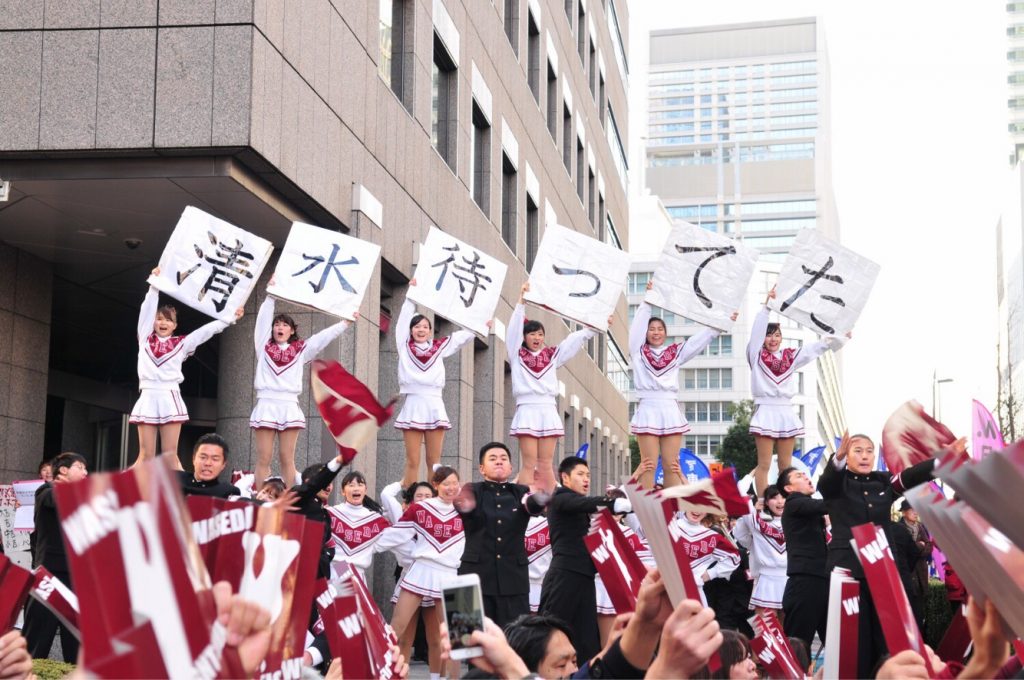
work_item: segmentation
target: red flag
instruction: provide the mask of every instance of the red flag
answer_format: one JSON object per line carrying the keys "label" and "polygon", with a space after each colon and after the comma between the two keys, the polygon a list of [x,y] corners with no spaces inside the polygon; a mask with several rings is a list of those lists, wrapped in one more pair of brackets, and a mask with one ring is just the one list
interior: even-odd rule
{"label": "red flag", "polygon": [[828,604],[827,632],[825,644],[827,649],[836,651],[826,656],[824,666],[824,675],[829,678],[854,679],[858,678],[858,649],[859,625],[860,582],[851,577],[848,570],[836,567],[831,574]]}
{"label": "red flag", "polygon": [[801,668],[776,616],[773,610],[768,610],[756,617],[755,623],[758,633],[751,641],[751,648],[760,664],[766,669],[768,677],[789,680],[802,680],[805,676],[805,669]]}
{"label": "red flag", "polygon": [[0,630],[6,632],[12,628],[29,595],[33,580],[33,576],[31,572],[13,563],[4,554],[0,553]]}
{"label": "red flag", "polygon": [[955,435],[944,425],[928,415],[918,402],[911,400],[900,406],[889,418],[883,427],[881,447],[887,468],[893,474],[898,474],[908,467],[931,458],[939,451],[956,441]]}
{"label": "red flag", "polygon": [[730,467],[713,474],[711,478],[692,483],[671,487],[661,490],[662,497],[678,499],[681,511],[704,512],[716,515],[743,516],[749,513],[749,500],[740,494],[734,467]]}
{"label": "red flag", "polygon": [[635,611],[637,598],[642,580],[647,575],[647,570],[629,543],[618,523],[606,507],[591,516],[591,529],[584,539],[596,568],[601,577],[613,606],[618,614]]}
{"label": "red flag", "polygon": [[76,637],[80,638],[78,618],[79,613],[77,596],[66,585],[53,575],[42,565],[33,570],[33,579],[29,595],[43,605],[61,621],[65,629],[70,630]]}
{"label": "red flag", "polygon": [[391,400],[386,406],[382,406],[368,388],[345,370],[338,362],[317,360],[312,363],[311,376],[312,391],[325,425],[337,443],[345,464],[354,458],[359,449],[375,437],[380,427],[391,417],[395,400]]}
{"label": "red flag", "polygon": [[972,640],[965,613],[966,605],[961,605],[955,612],[951,621],[936,650],[936,654],[944,661],[949,662],[964,663],[971,646]]}

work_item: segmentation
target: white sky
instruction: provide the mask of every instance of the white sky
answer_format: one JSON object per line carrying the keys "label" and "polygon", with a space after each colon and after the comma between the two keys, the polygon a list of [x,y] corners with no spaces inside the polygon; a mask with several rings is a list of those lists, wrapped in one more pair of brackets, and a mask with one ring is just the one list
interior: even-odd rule
{"label": "white sky", "polygon": [[[640,175],[639,137],[646,134],[647,37],[649,30],[818,15],[823,20],[831,65],[833,120],[833,173],[843,244],[882,264],[881,273],[851,342],[842,350],[846,412],[850,430],[878,435],[887,416],[902,402],[912,397],[931,409],[933,371],[954,381],[940,387],[941,418],[960,436],[970,436],[970,400],[976,397],[994,411],[996,318],[995,229],[1008,179],[1006,28],[1005,2],[997,1],[927,4],[871,0],[852,2],[798,0],[697,2],[690,0],[630,0],[630,178]],[[633,229],[631,251],[643,236]],[[640,250],[659,251],[659,243]]]}

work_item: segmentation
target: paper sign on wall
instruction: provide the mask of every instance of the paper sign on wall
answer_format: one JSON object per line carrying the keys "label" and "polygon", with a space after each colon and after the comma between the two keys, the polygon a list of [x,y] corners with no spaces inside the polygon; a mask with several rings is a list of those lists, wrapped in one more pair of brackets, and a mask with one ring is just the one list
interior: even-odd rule
{"label": "paper sign on wall", "polygon": [[370,283],[380,252],[378,245],[333,231],[294,221],[276,266],[273,286],[267,286],[267,292],[275,297],[351,320],[359,308]]}
{"label": "paper sign on wall", "polygon": [[569,319],[577,321],[599,330],[606,330],[608,317],[612,314],[626,283],[630,262],[628,254],[614,247],[559,225],[550,224],[545,231],[530,276],[530,290],[524,295],[525,300],[549,309]]}
{"label": "paper sign on wall", "polygon": [[272,243],[194,207],[188,205],[179,220],[160,258],[160,276],[149,276],[148,282],[157,289],[188,306],[217,319],[227,322],[233,322],[237,308],[244,306],[271,254]]}
{"label": "paper sign on wall", "polygon": [[739,308],[746,293],[748,283],[755,270],[757,259],[756,252],[729,237],[709,231],[688,223],[683,223],[674,227],[670,233],[655,271],[653,287],[645,296],[645,302],[684,316],[705,325],[727,331],[732,325],[731,314]]}
{"label": "paper sign on wall", "polygon": [[776,287],[776,298],[769,302],[769,308],[822,335],[841,335],[851,330],[864,307],[880,270],[878,264],[821,235],[817,230],[807,229],[798,235],[781,270]]}
{"label": "paper sign on wall", "polygon": [[493,318],[508,267],[502,262],[432,226],[419,250],[419,260],[414,275],[418,284],[409,288],[408,299],[424,306],[455,323],[483,335],[488,334],[487,321]]}

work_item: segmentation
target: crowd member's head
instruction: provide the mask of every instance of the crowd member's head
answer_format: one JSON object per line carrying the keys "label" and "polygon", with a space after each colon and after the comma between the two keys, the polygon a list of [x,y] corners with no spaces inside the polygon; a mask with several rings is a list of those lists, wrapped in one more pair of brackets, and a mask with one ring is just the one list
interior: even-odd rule
{"label": "crowd member's head", "polygon": [[453,467],[441,465],[435,470],[432,477],[431,482],[435,489],[439,498],[446,503],[451,503],[458,495],[461,487],[458,473]]}
{"label": "crowd member's head", "polygon": [[53,475],[53,481],[57,483],[80,481],[88,476],[88,472],[85,458],[80,454],[72,452],[64,452],[55,457],[51,462],[51,467]]}
{"label": "crowd member's head", "polygon": [[558,468],[559,480],[562,486],[582,495],[588,495],[590,488],[590,473],[588,464],[586,460],[574,456],[570,456],[561,461]]}
{"label": "crowd member's head", "polygon": [[704,512],[698,512],[689,510],[685,512],[685,516],[688,521],[695,524],[701,524],[708,515],[708,513]]}
{"label": "crowd member's head", "polygon": [[276,500],[286,491],[286,487],[282,478],[278,476],[273,476],[265,479],[255,498],[262,502],[271,502]]}
{"label": "crowd member's head", "polygon": [[[307,466],[301,473],[301,478],[303,483],[307,483],[324,465],[319,463]],[[323,489],[317,493],[317,499],[322,503],[326,504],[328,501],[333,488],[333,482],[331,482]]]}
{"label": "crowd member's head", "polygon": [[543,348],[545,337],[545,330],[543,324],[536,320],[526,320],[524,323],[522,346],[530,351],[535,352]]}
{"label": "crowd member's head", "polygon": [[785,503],[785,498],[780,491],[778,487],[774,485],[769,485],[765,490],[763,497],[765,510],[774,517],[779,517],[782,515]]}
{"label": "crowd member's head", "polygon": [[51,461],[45,460],[38,465],[38,476],[45,482],[52,482],[53,480]]}
{"label": "crowd member's head", "polygon": [[721,667],[709,676],[713,679],[720,680],[758,680],[760,677],[749,642],[745,635],[731,630],[722,630],[723,641],[719,651]]}
{"label": "crowd member's head", "polygon": [[867,475],[871,473],[875,466],[875,450],[873,442],[867,435],[861,434],[856,434],[849,437],[847,457],[847,466],[852,473]]}
{"label": "crowd member's head", "polygon": [[509,448],[503,443],[494,441],[486,444],[479,450],[479,467],[481,475],[487,480],[502,483],[506,482],[512,474],[511,454]]}
{"label": "crowd member's head", "polygon": [[291,343],[300,339],[298,332],[298,326],[292,317],[287,314],[282,313],[276,315],[273,320],[272,329],[272,340],[278,344]]}
{"label": "crowd member's head", "polygon": [[226,440],[216,433],[206,433],[198,438],[193,450],[194,478],[199,481],[207,482],[216,480],[226,467],[229,449]]}
{"label": "crowd member's head", "polygon": [[572,634],[567,624],[555,617],[531,614],[521,616],[506,626],[504,632],[510,646],[523,660],[530,671],[543,678],[551,679],[571,677],[578,669],[575,647],[572,642]]}
{"label": "crowd member's head", "polygon": [[813,494],[815,490],[813,482],[806,473],[794,467],[789,467],[784,469],[780,472],[776,486],[779,491],[784,497],[788,497],[792,493],[799,493],[807,495]]}
{"label": "crowd member's head", "polygon": [[407,506],[436,496],[436,492],[433,486],[429,483],[425,481],[417,481],[410,485],[402,494],[402,499]]}
{"label": "crowd member's head", "polygon": [[795,659],[798,664],[806,673],[809,676],[813,675],[812,663],[807,644],[804,640],[794,637],[789,637],[788,641],[793,651]]}
{"label": "crowd member's head", "polygon": [[916,524],[919,519],[918,513],[911,506],[908,500],[904,499],[901,504],[900,510],[904,520],[911,524]]}

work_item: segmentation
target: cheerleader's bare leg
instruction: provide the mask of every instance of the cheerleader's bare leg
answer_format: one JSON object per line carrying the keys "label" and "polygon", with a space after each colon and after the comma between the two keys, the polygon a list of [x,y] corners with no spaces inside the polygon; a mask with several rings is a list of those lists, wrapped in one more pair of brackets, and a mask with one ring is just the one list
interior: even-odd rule
{"label": "cheerleader's bare leg", "polygon": [[778,459],[778,468],[779,472],[792,465],[792,456],[795,446],[795,437],[776,440],[776,452]]}
{"label": "cheerleader's bare leg", "polygon": [[440,463],[445,433],[443,428],[428,430],[423,433],[425,443],[426,457],[427,479],[432,475],[434,465]]}
{"label": "cheerleader's bare leg", "polygon": [[[254,491],[258,491],[261,487],[264,480],[270,475],[273,452],[274,441],[277,431],[270,428],[258,428],[254,430],[257,457],[254,469],[254,478],[253,487]],[[291,484],[286,481],[286,485],[290,488]]]}
{"label": "cheerleader's bare leg", "polygon": [[551,494],[555,488],[555,476],[553,464],[553,460],[557,444],[558,437],[545,437],[538,440],[536,469],[532,490],[541,490]]}
{"label": "cheerleader's bare leg", "polygon": [[279,451],[281,467],[281,473],[287,487],[301,483],[295,463],[295,454],[297,441],[301,428],[290,428],[280,432],[279,437]]}
{"label": "cheerleader's bare leg", "polygon": [[433,611],[433,619],[436,623],[438,619],[438,611],[436,607],[432,607],[424,608],[425,633],[428,649],[428,665],[431,673],[441,673],[443,666],[441,659],[440,627],[438,621],[438,625],[427,625],[428,618],[426,612]]}
{"label": "cheerleader's bare leg", "polygon": [[403,439],[405,447],[406,457],[405,470],[402,481],[402,488],[408,488],[413,482],[417,481],[419,473],[421,448],[425,439],[423,430],[403,430]]}
{"label": "cheerleader's bare leg", "polygon": [[[407,649],[411,651],[414,643],[418,622],[418,616],[414,615],[411,619],[405,630],[401,636],[399,636],[399,647],[402,651]],[[406,662],[411,662],[410,657],[406,657]]]}
{"label": "cheerleader's bare leg", "polygon": [[[394,608],[391,624],[398,639],[405,642],[401,644],[401,652],[406,659],[411,659],[410,655],[412,643],[412,637],[405,638],[405,629],[412,628],[411,624],[419,610],[422,600],[422,596],[400,588],[398,600]],[[425,625],[429,625],[427,621],[425,616]]]}
{"label": "cheerleader's bare leg", "polygon": [[154,458],[156,454],[158,430],[158,426],[139,423],[137,426],[138,430],[139,446],[139,453],[135,465]]}
{"label": "cheerleader's bare leg", "polygon": [[[754,436],[757,455],[757,465],[754,471],[755,488],[758,497],[762,496],[764,491],[768,484],[768,474],[776,442],[780,443],[787,440],[777,440],[770,437],[755,434]],[[792,448],[790,446],[790,457],[791,459]],[[780,460],[780,470],[782,469]],[[792,438],[788,441],[793,442]]]}
{"label": "cheerleader's bare leg", "polygon": [[164,424],[159,426],[160,442],[160,453],[171,456],[175,469],[179,470],[183,470],[178,453],[178,446],[182,423],[178,422]]}
{"label": "cheerleader's bare leg", "polygon": [[521,463],[520,470],[517,479],[517,483],[528,486],[533,490],[535,483],[535,471],[537,466],[538,454],[538,444],[541,440],[537,438],[523,435],[517,437],[519,443]]}
{"label": "cheerleader's bare leg", "polygon": [[679,468],[679,451],[682,438],[682,434],[670,434],[659,438],[661,460],[664,474],[664,481],[663,485],[667,487],[685,484],[686,480],[681,475],[681,471]]}
{"label": "cheerleader's bare leg", "polygon": [[[641,461],[657,461],[661,451],[659,436],[648,434],[638,434],[636,436],[640,452]],[[640,474],[639,481],[644,489],[653,489],[655,475],[654,470]]]}

